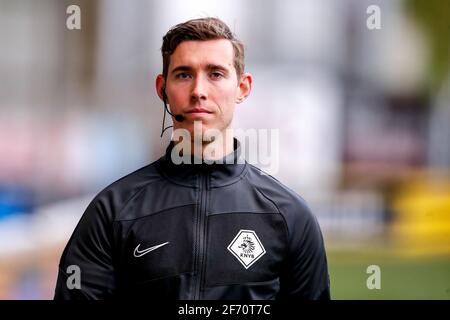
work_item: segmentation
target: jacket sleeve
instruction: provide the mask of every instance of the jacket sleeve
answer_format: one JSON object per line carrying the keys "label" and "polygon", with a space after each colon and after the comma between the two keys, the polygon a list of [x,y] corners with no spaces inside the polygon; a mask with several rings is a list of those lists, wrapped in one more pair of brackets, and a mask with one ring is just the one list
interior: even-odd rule
{"label": "jacket sleeve", "polygon": [[113,263],[113,239],[112,222],[107,207],[99,199],[94,199],[87,208],[75,229],[61,256],[54,298],[56,300],[67,300],[102,299],[106,299],[114,295],[116,285],[115,274]]}
{"label": "jacket sleeve", "polygon": [[330,300],[330,285],[326,254],[321,230],[316,218],[306,205],[301,211],[306,214],[297,215],[288,226],[289,234],[289,241],[288,256],[285,262],[282,273],[280,277],[280,295],[276,298],[287,298],[311,300]]}

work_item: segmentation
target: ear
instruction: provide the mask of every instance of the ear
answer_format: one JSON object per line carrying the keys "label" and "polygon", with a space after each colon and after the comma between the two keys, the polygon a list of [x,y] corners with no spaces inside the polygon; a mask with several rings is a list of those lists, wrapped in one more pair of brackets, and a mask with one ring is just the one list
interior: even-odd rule
{"label": "ear", "polygon": [[165,82],[164,78],[162,74],[158,74],[156,78],[155,84],[157,93],[160,99],[164,101],[164,95],[163,91],[165,90]]}
{"label": "ear", "polygon": [[252,88],[252,84],[253,78],[251,74],[249,73],[244,73],[241,77],[238,85],[238,89],[235,102],[238,104],[244,101],[250,93]]}

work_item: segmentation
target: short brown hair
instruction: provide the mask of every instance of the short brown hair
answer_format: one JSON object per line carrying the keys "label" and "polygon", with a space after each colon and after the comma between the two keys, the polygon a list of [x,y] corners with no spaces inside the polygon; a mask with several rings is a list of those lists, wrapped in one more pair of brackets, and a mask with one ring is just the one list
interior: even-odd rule
{"label": "short brown hair", "polygon": [[163,75],[165,79],[167,79],[170,57],[176,49],[178,45],[184,41],[195,40],[203,41],[210,40],[226,39],[231,41],[234,52],[234,66],[239,80],[244,71],[244,47],[242,42],[238,40],[225,23],[217,18],[209,17],[207,18],[193,19],[177,25],[170,29],[163,38],[163,42],[161,50],[163,61]]}

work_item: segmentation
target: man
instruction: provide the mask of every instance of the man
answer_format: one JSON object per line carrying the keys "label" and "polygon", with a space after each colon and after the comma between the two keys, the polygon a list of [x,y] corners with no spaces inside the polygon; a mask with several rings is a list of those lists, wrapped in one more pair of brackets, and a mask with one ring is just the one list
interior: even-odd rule
{"label": "man", "polygon": [[[55,299],[158,298],[189,299],[271,299],[288,298],[311,299],[330,299],[330,292],[326,255],[319,225],[302,198],[277,180],[244,161],[240,161],[241,144],[229,133],[235,106],[245,100],[251,90],[252,76],[244,71],[244,51],[242,43],[238,41],[223,22],[214,17],[187,21],[172,28],[162,40],[163,73],[157,76],[156,87],[159,97],[169,105],[174,122],[174,130],[181,130],[186,134],[182,141],[171,141],[164,156],[153,163],[120,179],[99,193],[88,207],[68,243],[61,257]],[[200,142],[196,143],[194,137],[200,129]],[[186,162],[179,163],[181,155]],[[183,142],[185,147],[177,149]],[[79,280],[75,277],[78,269]]]}

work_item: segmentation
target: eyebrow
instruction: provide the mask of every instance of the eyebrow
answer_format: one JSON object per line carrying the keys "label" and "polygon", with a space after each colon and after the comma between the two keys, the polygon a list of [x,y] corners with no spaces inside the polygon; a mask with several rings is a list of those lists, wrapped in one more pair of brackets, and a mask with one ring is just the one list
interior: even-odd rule
{"label": "eyebrow", "polygon": [[[208,64],[206,67],[206,69],[211,70],[220,70],[228,73],[229,71],[227,68],[221,65],[213,64]],[[182,65],[175,68],[171,71],[171,74],[173,74],[180,71],[192,71],[193,69],[192,67],[184,65]]]}

